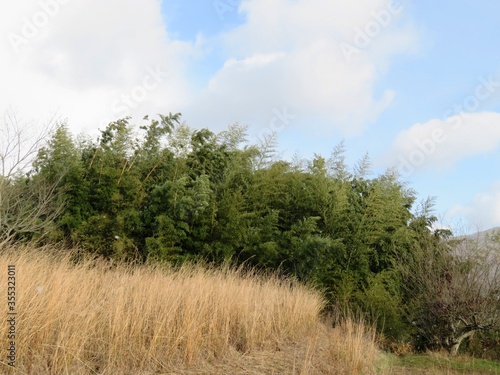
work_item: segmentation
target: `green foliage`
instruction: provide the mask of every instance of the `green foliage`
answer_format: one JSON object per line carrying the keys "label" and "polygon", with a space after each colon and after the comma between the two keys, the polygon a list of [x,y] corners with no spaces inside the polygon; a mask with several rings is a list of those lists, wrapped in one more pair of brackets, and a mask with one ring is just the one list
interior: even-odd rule
{"label": "green foliage", "polygon": [[447,374],[473,374],[496,375],[500,372],[500,363],[482,359],[475,359],[467,356],[459,357],[452,357],[433,354],[412,354],[399,357],[392,357],[392,367],[399,370],[399,366],[402,370],[395,373],[406,373],[410,374],[414,373]]}
{"label": "green foliage", "polygon": [[246,140],[246,127],[237,124],[216,135],[207,129],[195,130],[181,122],[180,114],[169,114],[146,122],[136,133],[127,118],[109,124],[96,140],[74,141],[66,126],[60,126],[35,160],[32,177],[58,182],[57,188],[68,205],[54,223],[54,238],[110,258],[145,261],[149,259],[176,262],[201,258],[210,262],[221,263],[229,260],[279,272],[315,284],[324,291],[332,306],[340,302],[369,314],[387,336],[400,340],[405,339],[412,328],[405,319],[404,306],[411,305],[410,294],[401,288],[403,281],[397,262],[419,262],[414,255],[417,248],[439,250],[442,237],[429,230],[434,220],[428,201],[416,215],[412,211],[416,194],[404,185],[392,171],[372,177],[368,154],[350,171],[346,163],[344,142],[337,144],[328,160],[319,154],[309,161],[292,164],[277,157],[276,135],[271,134],[258,145],[242,146]]}
{"label": "green foliage", "polygon": [[357,292],[357,297],[360,307],[377,327],[387,338],[398,341],[409,341],[412,330],[406,323],[400,290],[400,284],[399,275],[393,270],[386,270],[369,278],[368,285],[362,290]]}
{"label": "green foliage", "polygon": [[472,336],[464,346],[461,352],[469,353],[476,357],[481,358],[497,361],[497,363],[500,363],[500,328],[496,328],[488,331],[481,331]]}

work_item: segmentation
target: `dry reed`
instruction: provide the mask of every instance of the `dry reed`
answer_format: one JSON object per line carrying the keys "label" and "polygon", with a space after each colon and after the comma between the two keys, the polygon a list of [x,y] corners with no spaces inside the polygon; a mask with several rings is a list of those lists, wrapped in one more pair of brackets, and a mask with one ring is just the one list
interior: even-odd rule
{"label": "dry reed", "polygon": [[[2,356],[0,372],[26,374],[123,374],[196,373],[295,373],[299,374],[340,373],[364,374],[369,372],[377,352],[371,332],[361,325],[348,321],[335,329],[320,323],[320,314],[324,303],[320,293],[302,285],[270,276],[265,277],[229,268],[213,269],[190,265],[175,269],[157,266],[115,266],[89,259],[74,263],[70,254],[62,255],[46,250],[31,250],[27,248],[14,248],[0,253],[0,273],[5,275],[9,264],[16,266],[16,368],[10,368]],[[6,320],[0,327],[0,348],[8,348]],[[7,317],[7,301],[0,303],[0,316]],[[259,366],[252,362],[252,358],[258,358]]]}

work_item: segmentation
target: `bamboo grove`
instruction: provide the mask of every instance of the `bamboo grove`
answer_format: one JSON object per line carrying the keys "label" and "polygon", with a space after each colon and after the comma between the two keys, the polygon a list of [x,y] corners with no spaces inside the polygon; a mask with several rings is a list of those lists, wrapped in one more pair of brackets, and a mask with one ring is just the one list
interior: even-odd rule
{"label": "bamboo grove", "polygon": [[[170,114],[154,119],[145,118],[141,127],[136,129],[125,119],[110,123],[96,139],[74,138],[65,124],[57,127],[44,147],[40,148],[29,172],[1,179],[3,192],[0,202],[5,206],[9,190],[18,191],[18,204],[5,214],[0,222],[3,236],[16,241],[28,240],[44,243],[59,243],[110,259],[141,262],[158,261],[176,263],[202,260],[213,264],[232,263],[274,272],[315,285],[325,293],[331,306],[348,306],[368,315],[391,340],[409,340],[418,336],[418,314],[427,316],[438,295],[428,302],[427,310],[418,297],[430,292],[407,282],[416,274],[409,268],[430,255],[435,259],[433,272],[438,286],[450,268],[451,233],[446,230],[434,230],[431,199],[416,207],[416,194],[391,170],[377,176],[371,175],[369,157],[364,157],[352,169],[346,164],[344,143],[337,144],[327,158],[317,154],[312,160],[283,160],[278,157],[276,142],[272,135],[257,144],[247,144],[245,127],[237,124],[217,134],[206,129],[196,130],[181,122],[180,114]],[[34,219],[39,223],[18,231],[12,218],[23,219],[34,212],[22,207],[32,208],[41,204],[45,207]],[[432,345],[432,339],[427,336],[423,345]],[[438,345],[452,347],[441,338]]]}

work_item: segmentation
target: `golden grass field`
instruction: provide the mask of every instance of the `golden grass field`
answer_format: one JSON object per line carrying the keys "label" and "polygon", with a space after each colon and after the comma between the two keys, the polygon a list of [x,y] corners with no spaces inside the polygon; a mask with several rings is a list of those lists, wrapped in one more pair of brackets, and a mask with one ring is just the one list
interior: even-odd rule
{"label": "golden grass field", "polygon": [[0,345],[2,349],[0,373],[27,374],[241,374],[363,374],[382,373],[383,354],[376,347],[374,329],[348,319],[334,328],[323,322],[320,316],[324,302],[319,292],[290,281],[229,268],[211,269],[191,265],[175,269],[157,266],[112,266],[103,261],[85,260],[74,263],[71,254],[64,255],[51,249],[35,250],[17,247],[2,250],[0,257],[0,280],[4,297],[0,299],[0,315],[7,318],[7,301],[6,289],[8,264],[16,266],[16,359],[14,368],[8,366],[6,358],[9,345],[7,319],[0,326]]}

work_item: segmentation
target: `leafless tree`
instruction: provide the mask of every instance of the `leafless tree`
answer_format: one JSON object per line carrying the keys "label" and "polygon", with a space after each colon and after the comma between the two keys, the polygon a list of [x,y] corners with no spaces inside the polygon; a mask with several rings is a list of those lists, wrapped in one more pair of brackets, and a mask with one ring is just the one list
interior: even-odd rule
{"label": "leafless tree", "polygon": [[56,192],[58,181],[49,182],[38,176],[30,177],[29,173],[33,161],[38,151],[44,144],[56,124],[54,117],[39,130],[32,124],[20,121],[12,109],[5,112],[3,120],[0,124],[0,248],[18,238],[30,233],[42,232],[61,211],[63,207]]}
{"label": "leafless tree", "polygon": [[463,341],[481,330],[489,330],[498,327],[500,320],[500,235],[492,235],[480,241],[472,237],[466,237],[450,239],[437,246],[423,247],[414,252],[412,261],[400,265],[404,275],[406,288],[410,302],[408,306],[409,314],[422,342],[431,348],[445,348],[452,354],[456,354]]}

